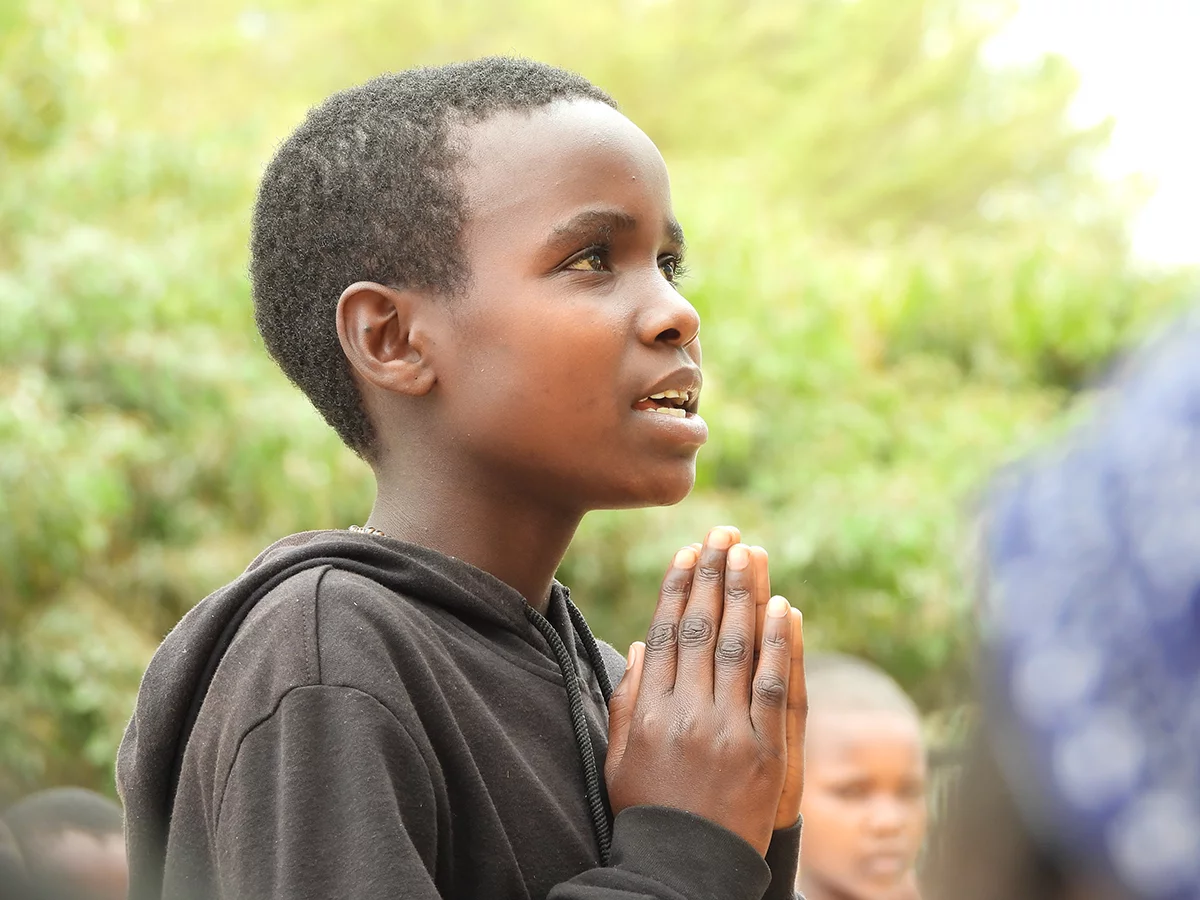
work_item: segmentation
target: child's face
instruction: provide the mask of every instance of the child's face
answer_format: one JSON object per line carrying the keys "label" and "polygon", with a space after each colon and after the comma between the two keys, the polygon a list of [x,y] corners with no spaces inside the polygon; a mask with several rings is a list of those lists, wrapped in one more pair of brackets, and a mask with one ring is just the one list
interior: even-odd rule
{"label": "child's face", "polygon": [[597,101],[558,102],[530,113],[504,113],[465,129],[460,174],[468,213],[462,240],[472,276],[465,296],[446,302],[445,331],[436,352],[440,415],[455,452],[466,454],[472,466],[523,502],[548,503],[568,511],[678,502],[693,486],[696,453],[708,435],[702,419],[634,409],[648,395],[670,389],[699,390],[699,316],[670,282],[682,249],[682,233],[673,217],[667,167],[650,139],[622,115]]}
{"label": "child's face", "polygon": [[801,870],[802,883],[816,895],[852,898],[856,900],[899,900],[915,896],[913,868],[925,835],[926,822],[924,750],[918,723],[912,716],[897,712],[819,712],[810,717],[807,730]]}
{"label": "child's face", "polygon": [[128,873],[123,835],[115,834],[102,837],[78,831],[68,830],[49,840],[44,850],[42,866],[53,874],[54,881],[69,891],[69,896],[102,900],[124,900],[128,891]]}

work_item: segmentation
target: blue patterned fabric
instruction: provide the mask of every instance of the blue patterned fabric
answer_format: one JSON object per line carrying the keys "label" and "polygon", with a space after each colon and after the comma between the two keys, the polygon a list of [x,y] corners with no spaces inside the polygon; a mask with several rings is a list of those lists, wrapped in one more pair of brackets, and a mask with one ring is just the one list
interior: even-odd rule
{"label": "blue patterned fabric", "polygon": [[1135,896],[1152,900],[1200,900],[1200,322],[1193,316],[1129,361],[1098,397],[1093,412],[1055,445],[999,477],[984,514],[989,585],[984,618],[1001,764],[1031,827],[1061,854],[1118,880]]}

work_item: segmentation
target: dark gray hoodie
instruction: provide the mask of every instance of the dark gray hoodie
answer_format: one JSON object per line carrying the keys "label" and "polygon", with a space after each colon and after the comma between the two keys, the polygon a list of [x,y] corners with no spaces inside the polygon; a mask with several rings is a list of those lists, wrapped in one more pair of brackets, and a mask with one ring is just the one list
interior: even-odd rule
{"label": "dark gray hoodie", "polygon": [[291,536],[267,549],[240,578],[198,604],[167,637],[148,667],[118,759],[118,785],[125,807],[132,898],[291,898],[487,898],[752,900],[792,897],[800,827],[777,832],[765,862],[742,838],[700,817],[663,807],[633,807],[611,820],[602,778],[607,729],[606,696],[624,668],[620,654],[594,640],[561,584],[554,585],[547,617],[536,614],[516,591],[483,571],[428,549],[373,535],[328,530]]}

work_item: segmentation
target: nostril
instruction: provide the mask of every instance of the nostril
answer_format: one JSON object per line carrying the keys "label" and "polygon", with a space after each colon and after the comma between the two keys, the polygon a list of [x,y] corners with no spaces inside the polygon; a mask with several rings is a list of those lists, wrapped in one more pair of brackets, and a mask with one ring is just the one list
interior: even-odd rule
{"label": "nostril", "polygon": [[679,330],[674,328],[670,328],[658,333],[657,340],[670,343],[677,343],[681,338],[681,334]]}

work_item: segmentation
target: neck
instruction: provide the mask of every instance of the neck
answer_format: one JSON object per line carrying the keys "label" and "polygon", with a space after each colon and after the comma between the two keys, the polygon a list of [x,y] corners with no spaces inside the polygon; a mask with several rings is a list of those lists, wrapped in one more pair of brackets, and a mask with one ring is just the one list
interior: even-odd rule
{"label": "neck", "polygon": [[368,524],[396,539],[426,547],[462,560],[490,574],[517,590],[529,604],[544,614],[548,608],[550,586],[583,515],[537,503],[518,491],[485,478],[406,462],[403,466],[382,464],[376,471],[377,496]]}

